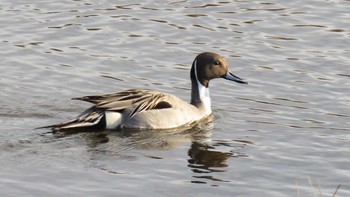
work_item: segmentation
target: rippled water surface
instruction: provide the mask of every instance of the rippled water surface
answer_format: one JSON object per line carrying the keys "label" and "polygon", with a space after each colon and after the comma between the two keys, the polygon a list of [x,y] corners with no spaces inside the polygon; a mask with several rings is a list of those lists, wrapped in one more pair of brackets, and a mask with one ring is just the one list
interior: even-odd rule
{"label": "rippled water surface", "polygon": [[[3,1],[0,6],[0,55],[1,59],[0,86],[1,109],[0,116],[0,196],[299,196],[310,196],[321,193],[331,197],[339,184],[337,196],[350,196],[350,12],[350,0],[272,1],[110,1],[74,0],[50,1],[46,0],[28,1]],[[190,130],[162,132],[156,131],[80,133],[62,136],[50,134],[48,130],[34,130],[33,128],[66,120],[75,116],[90,104],[71,100],[71,97],[115,92],[131,88],[151,88],[172,93],[188,101],[190,93],[189,69],[195,55],[204,51],[217,52],[226,58],[235,74],[249,81],[249,85],[242,85],[219,79],[211,82],[211,94],[214,117]]]}

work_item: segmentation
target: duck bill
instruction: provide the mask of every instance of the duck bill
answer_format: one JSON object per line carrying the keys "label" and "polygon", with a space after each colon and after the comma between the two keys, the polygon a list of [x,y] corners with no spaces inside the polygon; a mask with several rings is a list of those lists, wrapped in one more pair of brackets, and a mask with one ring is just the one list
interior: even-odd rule
{"label": "duck bill", "polygon": [[228,71],[223,77],[225,79],[237,82],[238,83],[244,84],[248,84],[248,82],[247,82],[231,73],[231,72]]}

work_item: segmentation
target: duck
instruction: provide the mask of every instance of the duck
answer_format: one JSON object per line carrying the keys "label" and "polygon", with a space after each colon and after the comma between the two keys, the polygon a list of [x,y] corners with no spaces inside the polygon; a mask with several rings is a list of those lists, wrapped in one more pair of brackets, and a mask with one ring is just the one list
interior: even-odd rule
{"label": "duck", "polygon": [[227,61],[221,55],[211,52],[204,52],[197,55],[194,60],[190,71],[191,87],[191,98],[189,103],[174,95],[158,91],[146,89],[131,89],[115,93],[100,95],[84,96],[71,99],[89,102],[93,105],[84,111],[74,119],[61,123],[46,126],[40,128],[50,128],[54,131],[61,131],[70,129],[99,128],[110,130],[137,129],[148,129],[152,130],[163,129],[173,129],[194,124],[207,117],[212,114],[210,94],[209,93],[209,81],[217,78],[221,78],[243,84],[248,84],[245,80],[231,73]]}

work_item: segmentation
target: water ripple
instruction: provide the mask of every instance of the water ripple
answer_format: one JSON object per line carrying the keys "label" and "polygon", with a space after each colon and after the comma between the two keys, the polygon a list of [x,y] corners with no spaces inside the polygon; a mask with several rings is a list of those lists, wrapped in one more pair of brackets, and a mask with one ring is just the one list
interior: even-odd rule
{"label": "water ripple", "polygon": [[[45,195],[70,196],[94,195],[99,196],[138,196],[145,193],[156,196],[175,190],[177,195],[197,195],[199,191],[207,195],[226,196],[230,195],[251,196],[295,196],[295,182],[303,183],[307,175],[319,180],[325,195],[331,196],[337,184],[349,185],[348,149],[350,108],[349,91],[349,1],[234,1],[206,2],[181,0],[167,1],[137,1],[132,3],[124,1],[52,1],[44,0],[30,2],[4,1],[0,6],[2,27],[0,31],[0,54],[2,62],[0,76],[1,96],[1,126],[0,139],[3,186],[6,190],[0,192],[3,197],[9,194],[31,196]],[[33,128],[70,119],[91,105],[81,102],[71,101],[70,97],[108,93],[131,88],[150,88],[175,94],[185,100],[189,100],[190,94],[189,70],[195,55],[204,51],[218,52],[225,57],[233,73],[249,81],[249,85],[243,86],[222,80],[213,80],[210,85],[213,111],[216,118],[209,123],[179,133],[121,132],[82,133],[58,136],[46,132],[40,136]],[[300,187],[301,196],[313,196],[312,190],[306,183]],[[350,192],[345,188],[339,188],[344,196],[350,196]]]}

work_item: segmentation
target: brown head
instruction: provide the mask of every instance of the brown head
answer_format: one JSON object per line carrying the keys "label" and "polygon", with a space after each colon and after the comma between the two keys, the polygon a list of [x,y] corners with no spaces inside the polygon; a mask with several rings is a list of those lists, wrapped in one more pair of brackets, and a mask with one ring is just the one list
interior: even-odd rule
{"label": "brown head", "polygon": [[202,85],[206,87],[209,87],[209,81],[212,79],[218,78],[222,78],[226,79],[240,83],[247,84],[247,82],[240,78],[232,74],[228,69],[228,65],[226,60],[221,56],[215,53],[209,52],[206,52],[199,54],[195,59],[192,65],[191,72],[191,77],[192,81],[194,80],[198,82]]}

